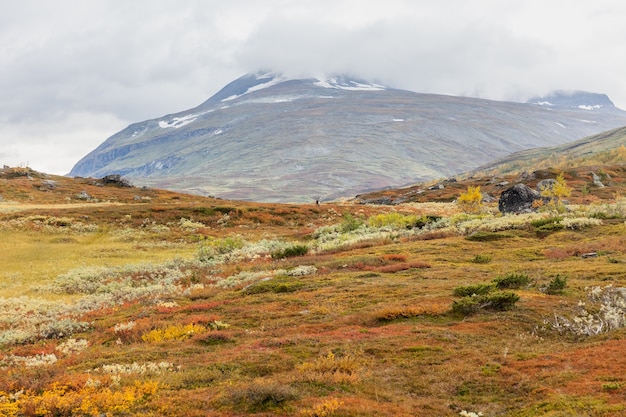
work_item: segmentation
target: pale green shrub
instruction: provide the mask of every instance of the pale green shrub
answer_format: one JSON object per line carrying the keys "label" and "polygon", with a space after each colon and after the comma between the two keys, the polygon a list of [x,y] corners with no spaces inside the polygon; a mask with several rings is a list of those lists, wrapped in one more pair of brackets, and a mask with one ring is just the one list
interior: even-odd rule
{"label": "pale green shrub", "polygon": [[88,341],[84,339],[78,339],[70,338],[56,347],[56,350],[60,352],[65,355],[69,355],[78,353],[86,349],[89,345]]}
{"label": "pale green shrub", "polygon": [[129,364],[106,364],[94,369],[93,372],[105,374],[124,375],[158,375],[167,372],[172,372],[178,369],[170,362],[163,361],[161,362],[148,362],[140,364],[136,362]]}
{"label": "pale green shrub", "polygon": [[610,331],[626,327],[626,288],[613,288],[611,285],[604,287],[595,286],[588,289],[588,302],[579,301],[578,310],[572,317],[559,316],[555,312],[553,320],[545,320],[544,324],[551,328],[560,332],[570,332],[576,335],[588,336]]}

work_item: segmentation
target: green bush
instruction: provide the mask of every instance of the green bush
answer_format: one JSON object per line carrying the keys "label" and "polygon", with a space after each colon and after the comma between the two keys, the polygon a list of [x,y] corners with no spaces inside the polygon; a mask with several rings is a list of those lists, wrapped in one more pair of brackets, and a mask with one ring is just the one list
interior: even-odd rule
{"label": "green bush", "polygon": [[498,240],[513,237],[509,234],[490,232],[479,231],[472,234],[464,238],[469,241],[481,242],[494,241]]}
{"label": "green bush", "polygon": [[567,285],[567,281],[565,277],[561,277],[560,275],[557,275],[548,283],[544,291],[548,294],[560,294],[564,290]]}
{"label": "green bush", "polygon": [[481,264],[485,264],[491,262],[492,258],[488,255],[484,255],[476,254],[472,261],[474,263]]}
{"label": "green bush", "polygon": [[365,223],[362,219],[354,217],[351,213],[344,213],[342,222],[340,226],[341,231],[344,233],[350,232],[356,230],[361,227]]}
{"label": "green bush", "polygon": [[285,248],[281,250],[278,250],[272,253],[271,256],[274,259],[282,259],[286,258],[306,255],[308,252],[308,246],[304,245],[297,244],[292,246]]}
{"label": "green bush", "polygon": [[476,285],[458,287],[453,290],[453,295],[460,297],[464,297],[476,295],[483,295],[489,293],[495,289],[495,284],[478,284]]}
{"label": "green bush", "polygon": [[284,293],[295,292],[305,285],[292,277],[285,276],[281,276],[270,279],[263,280],[249,286],[242,291],[247,295],[265,293]]}
{"label": "green bush", "polygon": [[453,302],[452,309],[453,313],[467,316],[474,314],[481,310],[505,311],[511,309],[520,298],[516,293],[508,291],[497,291],[481,295],[471,296],[466,296],[458,300]]}
{"label": "green bush", "polygon": [[523,274],[518,274],[512,273],[504,276],[495,278],[493,281],[495,285],[498,289],[518,289],[528,285],[531,280],[527,275]]}
{"label": "green bush", "polygon": [[550,217],[531,221],[530,225],[535,228],[540,228],[547,225],[555,224],[560,223],[563,219],[563,218],[559,216],[554,216],[556,217]]}

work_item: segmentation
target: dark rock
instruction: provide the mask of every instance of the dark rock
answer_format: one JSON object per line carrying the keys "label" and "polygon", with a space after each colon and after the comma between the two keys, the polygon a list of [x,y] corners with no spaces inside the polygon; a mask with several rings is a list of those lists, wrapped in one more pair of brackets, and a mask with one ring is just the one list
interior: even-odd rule
{"label": "dark rock", "polygon": [[120,187],[125,187],[129,188],[134,186],[128,181],[128,180],[121,177],[121,175],[117,174],[113,174],[103,177],[101,180],[104,185],[112,185]]}
{"label": "dark rock", "polygon": [[501,194],[498,205],[499,210],[504,214],[513,213],[525,213],[534,211],[532,207],[534,201],[541,199],[540,193],[524,184],[517,184],[504,191]]}

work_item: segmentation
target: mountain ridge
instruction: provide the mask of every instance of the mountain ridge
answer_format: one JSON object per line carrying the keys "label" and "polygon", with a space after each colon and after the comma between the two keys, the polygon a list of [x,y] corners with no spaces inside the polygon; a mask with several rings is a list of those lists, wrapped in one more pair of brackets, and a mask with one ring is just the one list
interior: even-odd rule
{"label": "mountain ridge", "polygon": [[455,175],[516,151],[535,147],[556,145],[626,124],[626,113],[614,107],[593,108],[593,103],[581,103],[593,109],[544,107],[538,105],[409,92],[345,76],[321,78],[293,79],[271,72],[243,75],[227,85],[207,100],[192,109],[133,124],[112,136],[78,162],[68,175],[99,177],[109,174],[121,174],[139,184],[226,198],[275,202],[306,202],[352,196],[360,192]]}

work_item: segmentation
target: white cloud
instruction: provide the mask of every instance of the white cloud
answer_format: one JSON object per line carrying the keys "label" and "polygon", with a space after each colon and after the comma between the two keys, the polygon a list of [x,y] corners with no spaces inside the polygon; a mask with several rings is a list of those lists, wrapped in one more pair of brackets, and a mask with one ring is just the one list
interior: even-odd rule
{"label": "white cloud", "polygon": [[[226,2],[219,0],[135,0],[127,3],[114,0],[70,1],[24,0],[19,2],[0,0],[0,8],[11,13],[0,14],[0,164],[30,161],[34,168],[66,173],[79,158],[125,125],[193,107],[245,72],[268,69],[299,75],[349,73],[376,82],[420,92],[478,96],[495,99],[520,99],[558,89],[580,89],[608,94],[619,107],[626,109],[626,43],[626,4],[620,0],[530,0],[522,2],[448,0],[440,2],[421,0],[387,0],[383,2],[352,0],[233,0]],[[53,166],[46,143],[53,143],[66,157],[55,157]]]}

